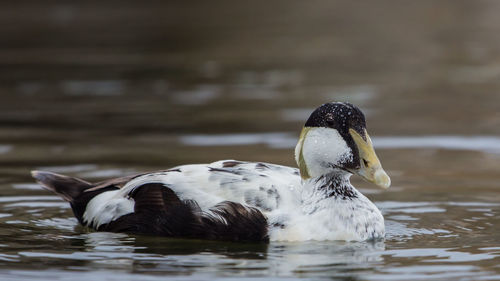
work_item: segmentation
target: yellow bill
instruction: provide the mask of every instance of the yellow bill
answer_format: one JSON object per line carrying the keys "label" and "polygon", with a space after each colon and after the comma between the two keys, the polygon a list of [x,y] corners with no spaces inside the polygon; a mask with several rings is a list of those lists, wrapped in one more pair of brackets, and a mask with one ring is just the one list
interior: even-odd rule
{"label": "yellow bill", "polygon": [[386,189],[390,186],[391,182],[389,177],[382,167],[380,162],[375,152],[370,138],[365,129],[366,140],[357,132],[353,129],[349,129],[349,132],[353,139],[357,147],[359,152],[360,164],[360,168],[353,172],[360,176],[367,181],[373,183],[378,186],[382,188]]}

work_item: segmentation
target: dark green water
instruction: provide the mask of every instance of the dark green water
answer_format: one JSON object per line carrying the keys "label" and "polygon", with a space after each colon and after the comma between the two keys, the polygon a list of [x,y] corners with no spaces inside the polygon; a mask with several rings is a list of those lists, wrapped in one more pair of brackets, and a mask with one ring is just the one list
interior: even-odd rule
{"label": "dark green water", "polygon": [[[272,280],[291,279],[367,280],[500,280],[500,17],[500,4],[494,1],[449,1],[382,1],[360,4],[338,1],[291,1],[234,3],[230,1],[201,3],[119,2],[104,4],[94,0],[83,3],[55,2],[0,3],[0,241],[0,280],[175,280],[252,279]],[[375,243],[318,242],[250,244],[181,240],[108,233],[94,233],[77,225],[68,204],[37,186],[28,175],[31,169],[43,169],[84,178],[91,181],[191,163],[205,163],[228,158],[252,161],[262,161],[294,166],[293,149],[301,127],[311,110],[320,104],[334,100],[349,101],[361,107],[367,116],[368,128],[380,158],[394,185],[384,192],[353,177],[354,184],[380,207],[386,219],[387,240]]]}

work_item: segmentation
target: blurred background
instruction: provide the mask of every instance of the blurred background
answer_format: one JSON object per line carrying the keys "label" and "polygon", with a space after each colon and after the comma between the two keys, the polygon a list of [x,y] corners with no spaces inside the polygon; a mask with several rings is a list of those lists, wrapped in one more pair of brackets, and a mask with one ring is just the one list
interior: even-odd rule
{"label": "blurred background", "polygon": [[[490,275],[499,279],[500,172],[500,1],[489,0],[311,1],[50,1],[0,1],[0,238],[0,278],[54,279],[51,272],[69,271],[68,280],[87,280],[104,271],[127,273],[154,272],[160,275],[241,276],[346,276],[346,280],[398,280],[430,277],[466,280]],[[135,236],[89,233],[79,228],[67,204],[35,184],[28,173],[35,168],[77,176],[93,181],[190,163],[206,163],[222,159],[260,161],[295,166],[293,150],[302,126],[313,108],[330,101],[348,101],[360,107],[366,115],[368,129],[385,170],[392,177],[393,187],[383,192],[353,177],[354,182],[384,213],[388,233],[385,243],[352,245],[339,243],[271,244],[268,249],[228,249],[227,245],[150,240]],[[182,249],[172,253],[172,242]]]}
{"label": "blurred background", "polygon": [[[450,1],[375,1],[359,3],[348,1],[285,1],[237,3],[233,1],[199,2],[149,1],[29,1],[0,3],[0,155],[1,179],[8,183],[18,176],[28,179],[27,172],[31,168],[47,167],[64,172],[87,172],[83,175],[98,178],[189,163],[206,162],[227,158],[295,165],[292,151],[301,127],[312,110],[323,102],[348,101],[359,106],[367,115],[368,127],[384,163],[396,178],[411,184],[410,178],[433,174],[445,178],[451,171],[477,178],[497,171],[500,128],[500,22],[498,1]],[[464,150],[451,155],[447,149]]]}

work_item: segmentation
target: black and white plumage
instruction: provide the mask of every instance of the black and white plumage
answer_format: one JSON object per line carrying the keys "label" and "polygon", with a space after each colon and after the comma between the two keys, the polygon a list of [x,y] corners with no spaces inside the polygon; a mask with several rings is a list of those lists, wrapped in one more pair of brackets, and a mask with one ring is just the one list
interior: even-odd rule
{"label": "black and white plumage", "polygon": [[291,241],[316,240],[362,240],[383,238],[385,233],[383,216],[374,204],[352,186],[349,179],[352,174],[358,174],[366,180],[384,188],[390,186],[390,179],[382,168],[373,148],[366,128],[364,115],[358,108],[348,103],[329,103],[321,106],[313,112],[305,124],[295,150],[295,154],[299,169],[273,164],[224,160],[208,164],[185,165],[162,171],[109,180],[94,184],[78,179],[43,171],[32,171],[33,177],[46,188],[58,194],[71,204],[74,213],[81,224],[99,231],[123,232],[178,237],[242,241],[286,240]]}

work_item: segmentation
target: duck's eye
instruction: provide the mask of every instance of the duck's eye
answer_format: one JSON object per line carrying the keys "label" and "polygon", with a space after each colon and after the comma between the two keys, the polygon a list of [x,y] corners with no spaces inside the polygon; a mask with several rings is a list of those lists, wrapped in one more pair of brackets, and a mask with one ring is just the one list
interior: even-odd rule
{"label": "duck's eye", "polygon": [[367,167],[369,163],[367,160],[363,159],[362,159],[365,167]]}

